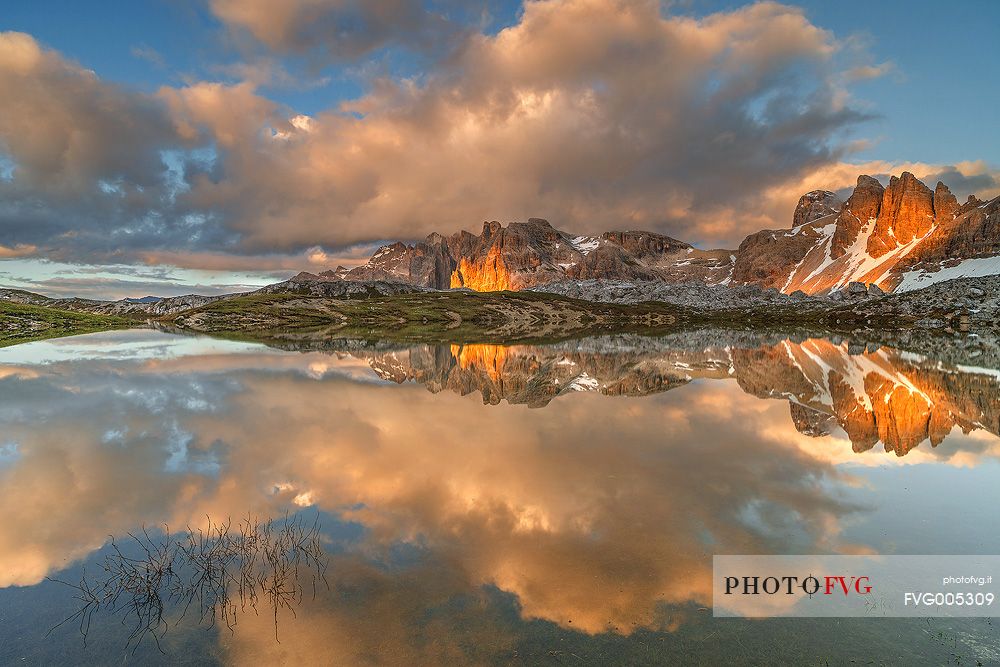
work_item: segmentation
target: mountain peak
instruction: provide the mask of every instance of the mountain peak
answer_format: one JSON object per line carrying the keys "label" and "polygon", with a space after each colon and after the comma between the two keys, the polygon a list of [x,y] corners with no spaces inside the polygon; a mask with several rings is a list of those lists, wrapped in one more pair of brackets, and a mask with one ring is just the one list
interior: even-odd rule
{"label": "mountain peak", "polygon": [[860,175],[857,180],[857,184],[851,195],[845,203],[836,221],[837,226],[833,238],[830,251],[831,258],[835,259],[843,256],[855,242],[863,227],[878,217],[882,205],[885,189],[878,180],[868,175]]}
{"label": "mountain peak", "polygon": [[868,254],[874,258],[879,258],[926,235],[935,224],[934,202],[934,192],[910,172],[904,171],[899,178],[891,177],[889,187],[885,189],[881,206],[874,228],[869,237],[866,249]]}
{"label": "mountain peak", "polygon": [[936,221],[944,221],[953,219],[956,216],[960,206],[956,197],[943,182],[938,181],[934,191],[933,200],[933,207]]}
{"label": "mountain peak", "polygon": [[529,218],[526,224],[548,228],[552,228],[551,224],[548,220],[541,218]]}
{"label": "mountain peak", "polygon": [[876,189],[881,192],[884,188],[878,180],[869,175],[861,174],[857,179],[855,192],[859,189]]}
{"label": "mountain peak", "polygon": [[800,198],[793,214],[792,229],[824,217],[837,214],[843,202],[835,193],[824,190],[813,190]]}

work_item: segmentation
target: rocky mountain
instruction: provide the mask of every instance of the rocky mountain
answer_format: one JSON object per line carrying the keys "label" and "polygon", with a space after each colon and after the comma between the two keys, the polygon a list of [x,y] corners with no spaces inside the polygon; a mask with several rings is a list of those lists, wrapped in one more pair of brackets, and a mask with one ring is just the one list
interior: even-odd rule
{"label": "rocky mountain", "polygon": [[971,196],[963,206],[941,181],[932,190],[907,171],[899,177],[892,177],[887,188],[870,176],[860,176],[850,197],[842,204],[825,192],[813,192],[802,197],[793,216],[796,223],[790,230],[767,230],[751,235],[738,247],[732,284],[756,284],[790,293],[797,290],[812,294],[842,290],[854,282],[877,286],[886,291],[907,291],[952,278],[1000,274],[1000,197],[985,203]]}
{"label": "rocky mountain", "polygon": [[787,293],[826,294],[846,289],[853,282],[899,292],[958,277],[1000,274],[1000,196],[984,203],[972,196],[962,205],[940,181],[933,191],[907,171],[891,178],[887,188],[870,176],[860,176],[851,195],[844,202],[834,192],[819,190],[802,195],[794,212],[789,230],[764,230],[748,236],[736,250],[701,250],[669,236],[643,231],[611,231],[592,237],[555,229],[548,221],[536,218],[503,226],[498,222],[486,222],[479,236],[465,231],[446,237],[436,233],[415,244],[394,243],[379,248],[366,264],[349,270],[343,267],[317,274],[301,273],[296,279],[322,281],[392,281],[439,289],[465,287],[479,291],[518,290],[569,281],[600,280],[675,283],[694,281],[718,285],[755,285]]}
{"label": "rocky mountain", "polygon": [[398,242],[381,247],[366,264],[347,271],[342,268],[321,274],[299,274],[298,279],[366,281],[395,281],[439,289],[466,287],[478,291],[519,290],[564,280],[611,279],[634,281],[666,280],[670,282],[695,279],[717,284],[728,280],[734,259],[728,251],[704,251],[670,237],[649,232],[616,231],[594,236],[576,235],[555,229],[547,220],[533,218],[525,222],[514,222],[505,227],[498,222],[486,222],[479,236],[465,231],[446,237],[436,233],[411,246]]}

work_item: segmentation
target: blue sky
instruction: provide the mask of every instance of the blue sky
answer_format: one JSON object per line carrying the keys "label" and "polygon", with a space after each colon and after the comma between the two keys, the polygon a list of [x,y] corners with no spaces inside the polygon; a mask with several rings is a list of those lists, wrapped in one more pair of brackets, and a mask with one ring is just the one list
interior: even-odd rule
{"label": "blue sky", "polygon": [[1000,18],[1000,3],[989,0],[966,0],[946,3],[930,0],[917,0],[905,3],[846,0],[827,2],[814,0],[801,4],[816,24],[841,35],[857,34],[865,42],[877,61],[893,62],[894,70],[887,77],[858,86],[857,95],[869,102],[882,119],[873,123],[878,142],[858,156],[862,158],[952,163],[972,159],[996,160],[1000,153],[1000,133],[997,129],[996,110],[1000,104],[1000,78],[996,69],[1000,59],[1000,39],[996,39]]}
{"label": "blue sky", "polygon": [[[0,24],[0,116],[0,188],[0,281],[48,292],[120,295],[151,291],[215,291],[267,282],[296,271],[359,262],[373,245],[388,239],[416,240],[431,231],[476,230],[484,219],[550,218],[556,225],[587,233],[620,226],[651,228],[703,245],[733,245],[760,226],[783,227],[802,187],[848,188],[862,169],[882,178],[906,168],[927,179],[947,178],[958,195],[999,189],[1000,135],[994,119],[1000,100],[999,2],[805,2],[784,5],[702,1],[548,0],[542,2],[421,0],[286,0],[201,0],[83,3],[64,0],[6,2]],[[25,50],[47,54],[28,71],[19,69]]]}

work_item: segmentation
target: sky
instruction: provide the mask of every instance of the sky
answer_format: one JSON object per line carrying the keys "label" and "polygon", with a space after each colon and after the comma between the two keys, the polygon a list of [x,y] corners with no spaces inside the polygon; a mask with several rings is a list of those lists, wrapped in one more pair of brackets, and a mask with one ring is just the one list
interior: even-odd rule
{"label": "sky", "polygon": [[6,1],[0,16],[0,284],[52,295],[103,298],[226,292],[274,282],[296,273],[358,264],[384,240],[417,240],[432,232],[477,231],[485,220],[548,219],[558,228],[584,234],[624,228],[659,231],[703,247],[732,247],[758,229],[788,227],[797,197],[812,189],[848,190],[863,172],[883,179],[907,169],[927,181],[944,180],[959,197],[1000,195],[1000,132],[997,128],[1000,2],[809,2],[799,4],[637,0],[283,0],[145,0],[80,3],[68,0]]}

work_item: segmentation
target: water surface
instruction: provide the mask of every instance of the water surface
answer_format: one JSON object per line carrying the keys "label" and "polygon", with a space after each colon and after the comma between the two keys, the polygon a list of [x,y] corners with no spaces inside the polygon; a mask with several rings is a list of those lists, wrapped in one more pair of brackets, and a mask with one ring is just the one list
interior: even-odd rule
{"label": "water surface", "polygon": [[[473,664],[868,663],[992,664],[1000,660],[1000,634],[990,620],[801,619],[753,621],[711,618],[711,558],[715,553],[1000,553],[995,509],[1000,493],[1000,373],[993,369],[955,366],[888,348],[862,348],[837,340],[707,332],[664,338],[604,337],[544,346],[449,345],[402,347],[388,343],[329,341],[309,351],[150,332],[125,330],[0,349],[0,664],[176,663]],[[186,618],[165,634],[160,652],[151,640],[126,648],[129,630],[114,613],[96,615],[85,645],[73,623],[45,633],[76,610],[73,590],[48,578],[74,582],[109,553],[109,543],[146,528],[170,534],[231,517],[279,518],[298,515],[319,521],[329,562],[326,586],[280,617],[277,640],[272,612],[247,610],[232,629]]]}

